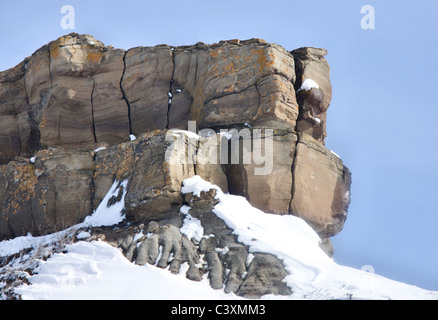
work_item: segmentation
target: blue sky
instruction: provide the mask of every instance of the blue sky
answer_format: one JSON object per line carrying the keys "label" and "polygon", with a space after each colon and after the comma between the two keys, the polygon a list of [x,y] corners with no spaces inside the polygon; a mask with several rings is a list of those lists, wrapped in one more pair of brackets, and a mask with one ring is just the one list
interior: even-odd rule
{"label": "blue sky", "polygon": [[[164,1],[58,0],[18,1],[0,2],[0,71],[14,66],[43,45],[70,31],[90,34],[108,45],[123,49],[166,43],[172,45],[192,44],[198,42],[212,43],[232,38],[247,39],[255,37],[277,43],[290,50],[304,46],[327,48],[333,89],[333,99],[329,110],[326,146],[340,155],[353,174],[352,197],[348,218],[343,231],[333,239],[336,262],[358,268],[370,264],[378,274],[428,289],[438,290],[438,244],[437,237],[438,215],[437,202],[438,198],[437,133],[438,106],[434,96],[438,82],[438,18],[438,2],[434,0],[411,1],[397,0],[374,1],[368,0],[344,0],[340,1],[310,0],[304,1],[214,0]],[[63,15],[59,12],[64,4],[75,7],[75,30],[63,30],[59,24]],[[362,30],[360,23],[363,16],[359,11],[363,5],[372,5],[375,10],[375,30]]]}

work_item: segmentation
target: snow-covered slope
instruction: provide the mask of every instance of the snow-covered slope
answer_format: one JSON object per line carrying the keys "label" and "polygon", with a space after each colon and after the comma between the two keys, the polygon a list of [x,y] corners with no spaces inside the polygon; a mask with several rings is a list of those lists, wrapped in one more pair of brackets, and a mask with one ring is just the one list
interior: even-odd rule
{"label": "snow-covered slope", "polygon": [[[438,299],[438,292],[427,291],[417,287],[390,280],[374,274],[339,265],[327,256],[319,246],[320,238],[302,219],[292,216],[283,216],[268,214],[254,208],[242,197],[222,193],[219,188],[196,176],[185,181],[182,191],[198,193],[202,190],[217,188],[219,201],[214,210],[215,214],[226,222],[238,237],[239,241],[249,246],[251,252],[267,252],[275,255],[282,260],[289,275],[284,279],[293,292],[290,296],[263,296],[262,299]],[[53,255],[45,261],[39,261],[33,275],[28,278],[30,285],[25,284],[15,289],[15,293],[22,295],[23,299],[202,299],[242,299],[232,294],[226,294],[221,290],[212,290],[205,275],[202,282],[195,282],[185,278],[186,264],[176,276],[165,269],[160,269],[151,265],[139,266],[128,261],[119,250],[101,241],[80,241],[66,246],[65,251]],[[112,224],[107,218],[111,216],[115,224],[124,218],[121,212],[122,207],[118,207],[105,215],[105,208],[98,208],[95,214],[82,224],[59,233],[43,237],[22,237],[7,241],[0,242],[0,256],[9,255],[27,247],[37,247],[64,237],[81,227]],[[189,207],[183,207],[182,211],[187,217],[181,229],[183,233],[203,233],[202,228],[195,218],[190,216]],[[118,192],[116,182],[109,192],[108,197]]]}

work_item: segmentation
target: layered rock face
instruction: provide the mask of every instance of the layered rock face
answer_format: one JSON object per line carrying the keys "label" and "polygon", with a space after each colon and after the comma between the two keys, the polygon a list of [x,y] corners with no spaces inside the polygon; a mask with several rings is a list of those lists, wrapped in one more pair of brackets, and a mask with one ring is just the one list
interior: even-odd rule
{"label": "layered rock face", "polygon": [[[237,241],[232,232],[212,211],[216,203],[214,189],[197,196],[180,192],[184,180],[197,175],[230,193],[243,196],[255,207],[272,214],[293,214],[306,220],[322,238],[322,245],[330,252],[330,238],[341,230],[346,219],[350,197],[351,174],[339,157],[325,148],[327,112],[331,99],[330,69],[323,49],[301,48],[290,52],[279,46],[259,39],[222,41],[211,45],[137,47],[126,51],[107,46],[90,36],[72,33],[42,47],[16,67],[0,73],[0,241],[27,234],[42,235],[61,230],[81,222],[95,211],[116,181],[118,190],[105,205],[109,207],[122,200],[127,224],[116,229],[94,229],[93,237],[101,238],[120,248],[128,259],[138,264],[153,263],[177,273],[182,263],[188,262],[187,278],[199,281],[203,273],[208,273],[211,286],[248,297],[258,297],[264,294],[290,294],[291,290],[282,282],[287,273],[278,257],[264,253],[254,253],[250,263],[248,248]],[[199,240],[189,239],[180,232],[183,206],[189,206],[191,215],[199,219],[206,233],[215,236]],[[158,263],[159,246],[164,249],[163,255]],[[149,235],[138,238],[140,233]]]}
{"label": "layered rock face", "polygon": [[[179,208],[186,202],[180,190],[184,179],[197,175],[219,186],[223,191],[245,196],[252,205],[266,212],[278,214],[294,214],[304,219],[325,239],[341,231],[346,218],[350,197],[351,174],[338,157],[325,148],[326,116],[332,95],[326,50],[313,48],[301,48],[290,52],[279,46],[259,39],[223,41],[212,45],[201,43],[190,46],[173,47],[166,45],[133,48],[126,51],[108,46],[88,35],[69,34],[44,46],[16,67],[0,73],[0,240],[27,234],[43,234],[59,230],[79,222],[95,210],[115,180],[128,180],[125,204],[127,220],[134,222],[169,219],[179,215]],[[109,147],[95,151],[103,143]],[[130,142],[130,135],[138,138]]]}
{"label": "layered rock face", "polygon": [[[0,162],[5,165],[2,169],[2,230],[2,239],[31,232],[41,233],[74,223],[92,212],[115,178],[128,178],[127,215],[136,221],[148,215],[164,217],[175,211],[183,202],[179,190],[182,179],[198,174],[220,186],[225,191],[245,196],[255,206],[267,212],[298,215],[308,221],[325,238],[340,232],[345,219],[349,201],[350,173],[341,160],[324,147],[326,132],[326,114],[331,98],[329,67],[324,49],[302,48],[289,52],[280,46],[257,39],[224,41],[213,45],[199,43],[193,46],[173,47],[166,45],[133,48],[127,51],[106,46],[89,35],[69,34],[44,46],[16,67],[0,73]],[[189,120],[196,124],[193,131],[206,130],[217,132],[224,129],[249,130],[251,144],[240,143],[241,153],[252,154],[263,145],[272,144],[273,155],[269,174],[254,174],[260,164],[242,159],[212,163],[211,159],[168,165],[164,152],[173,144],[165,139],[166,130],[173,128],[188,129]],[[215,144],[187,139],[198,158]],[[81,199],[71,206],[64,192],[70,188],[73,196]],[[128,142],[130,134],[141,135],[152,136],[132,143]],[[99,142],[115,146],[100,152],[93,152]],[[47,202],[38,190],[50,190],[54,195]],[[28,164],[24,159],[35,155],[37,162]],[[309,88],[303,85],[309,79],[318,84]],[[272,131],[257,136],[254,132],[260,129]]]}

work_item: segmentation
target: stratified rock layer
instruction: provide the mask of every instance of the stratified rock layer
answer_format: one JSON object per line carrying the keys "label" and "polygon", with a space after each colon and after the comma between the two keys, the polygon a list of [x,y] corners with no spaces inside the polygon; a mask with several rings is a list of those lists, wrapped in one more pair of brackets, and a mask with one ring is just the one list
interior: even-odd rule
{"label": "stratified rock layer", "polygon": [[[326,132],[326,115],[331,99],[330,69],[323,49],[302,48],[289,52],[282,47],[259,39],[222,41],[211,45],[200,43],[190,46],[173,47],[166,45],[133,48],[126,51],[107,46],[90,36],[73,33],[60,38],[42,47],[16,67],[0,73],[0,240],[29,233],[42,234],[62,229],[81,221],[95,210],[115,180],[128,180],[125,202],[126,218],[131,221],[170,219],[178,214],[178,210],[185,201],[180,191],[182,181],[196,174],[230,192],[244,196],[256,207],[269,213],[298,215],[310,223],[322,237],[328,238],[342,229],[348,210],[351,175],[340,159],[324,147]],[[238,160],[234,162],[230,145],[235,140],[240,147]],[[219,131],[233,129],[242,137],[235,139]],[[310,79],[317,83],[318,87],[303,88],[304,81]],[[193,131],[186,134],[171,129],[195,130],[201,136],[193,137]],[[272,158],[265,156],[266,146],[272,146]],[[218,149],[229,151],[224,159]],[[106,149],[94,151],[99,145],[107,145]],[[245,143],[244,134],[250,137],[250,144]],[[249,162],[242,158],[244,154],[251,156]],[[264,162],[254,161],[256,155],[262,158]],[[131,134],[138,136],[136,140],[130,141]]]}

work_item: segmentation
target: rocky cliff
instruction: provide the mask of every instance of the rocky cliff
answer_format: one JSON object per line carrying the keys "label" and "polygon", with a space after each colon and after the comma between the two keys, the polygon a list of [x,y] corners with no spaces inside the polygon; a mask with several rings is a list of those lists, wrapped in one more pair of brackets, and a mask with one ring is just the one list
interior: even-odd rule
{"label": "rocky cliff", "polygon": [[[88,35],[68,34],[42,47],[16,67],[0,73],[0,241],[29,233],[36,235],[54,232],[78,223],[95,211],[115,181],[119,181],[119,192],[112,201],[117,203],[123,196],[126,217],[131,229],[116,237],[115,245],[122,246],[132,261],[148,263],[148,247],[169,242],[180,248],[191,267],[188,277],[200,279],[195,265],[200,251],[209,259],[212,287],[222,287],[222,266],[228,263],[236,268],[236,280],[229,281],[229,290],[248,296],[258,296],[267,292],[288,292],[288,288],[276,285],[255,293],[242,284],[240,278],[244,271],[245,247],[236,241],[218,219],[209,216],[214,204],[214,195],[207,193],[199,197],[181,193],[183,180],[197,175],[231,193],[244,196],[255,207],[274,214],[291,214],[301,217],[315,229],[324,241],[341,230],[346,219],[350,197],[351,174],[339,157],[325,148],[326,118],[332,94],[326,50],[313,48],[301,48],[290,52],[279,46],[259,39],[222,41],[211,45],[200,43],[190,46],[173,47],[166,45],[133,48],[126,51],[108,46]],[[195,248],[178,231],[182,219],[180,210],[183,205],[189,205],[216,237]],[[132,226],[143,226],[157,236],[133,252]],[[251,270],[255,274],[264,268],[274,273],[270,280],[284,277],[284,270],[272,267],[273,257],[261,255],[253,261],[260,266]],[[214,249],[225,244],[232,249],[225,259],[219,259]],[[258,281],[267,274],[253,277]],[[270,146],[272,157],[266,157]]]}

